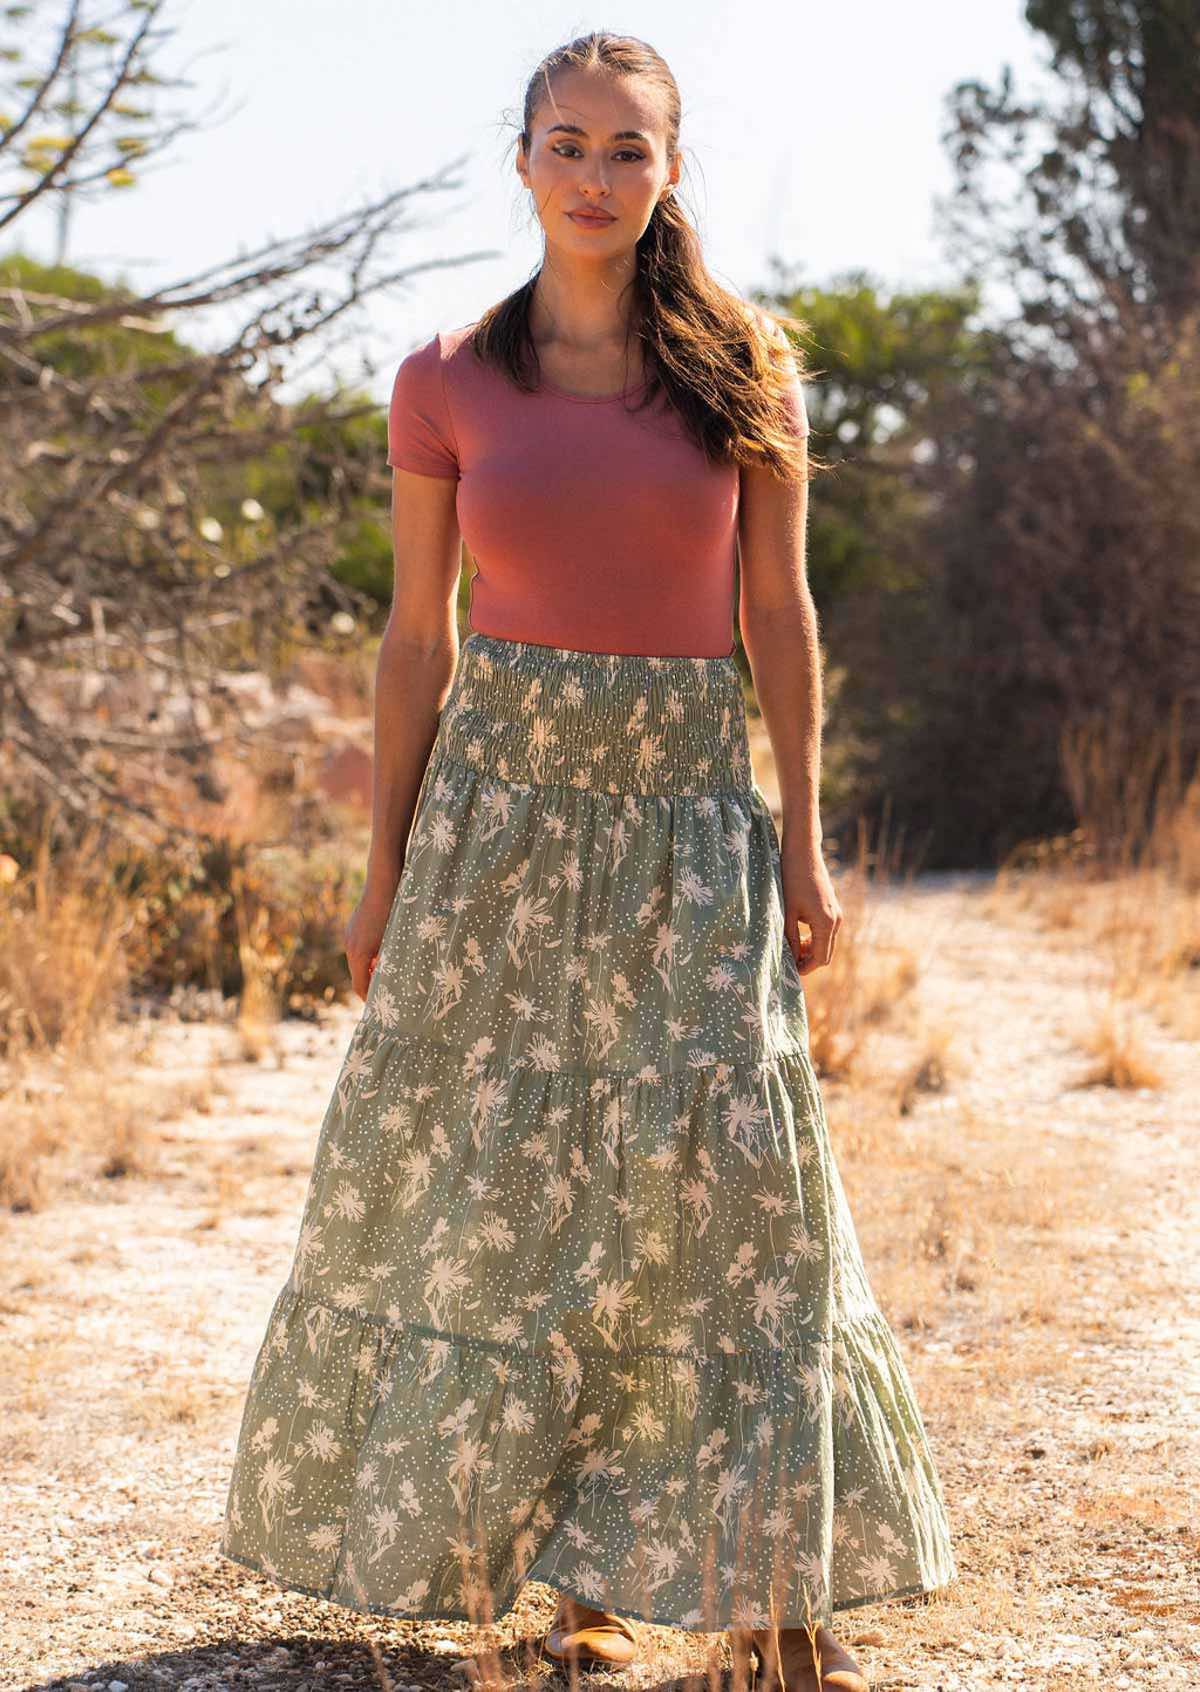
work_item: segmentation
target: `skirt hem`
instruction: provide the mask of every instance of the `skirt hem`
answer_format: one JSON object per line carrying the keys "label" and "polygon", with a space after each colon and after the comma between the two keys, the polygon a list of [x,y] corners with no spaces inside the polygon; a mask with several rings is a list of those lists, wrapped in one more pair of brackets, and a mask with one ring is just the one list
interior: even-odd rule
{"label": "skirt hem", "polygon": [[[287,1579],[245,1556],[233,1553],[220,1546],[219,1555],[228,1561],[262,1575],[282,1589],[331,1603],[357,1614],[413,1621],[457,1621],[482,1629],[505,1619],[517,1606],[525,1584],[532,1581],[550,1586],[551,1590],[590,1605],[594,1597],[574,1593],[535,1574],[528,1575],[508,1601],[494,1610],[491,1623],[482,1621],[463,1610],[450,1607],[422,1610],[405,1610],[379,1603],[359,1602]],[[907,1598],[932,1597],[944,1591],[958,1579],[957,1572],[944,1581],[931,1585],[919,1584],[896,1588],[886,1592],[836,1600],[830,1607],[831,1614]],[[605,1600],[603,1607],[611,1612],[648,1625],[663,1626],[694,1633],[711,1632],[729,1632],[732,1623],[711,1630],[695,1627],[674,1617],[655,1615],[647,1616],[644,1611],[623,1607]],[[803,1622],[785,1622],[782,1627],[803,1626]]]}

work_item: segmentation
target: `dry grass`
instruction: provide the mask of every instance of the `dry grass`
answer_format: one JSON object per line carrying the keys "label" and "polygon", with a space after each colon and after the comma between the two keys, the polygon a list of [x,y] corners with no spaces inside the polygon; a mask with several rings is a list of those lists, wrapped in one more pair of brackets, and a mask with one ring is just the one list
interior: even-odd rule
{"label": "dry grass", "polygon": [[816,1071],[825,1080],[849,1080],[861,1076],[870,1034],[906,1011],[919,983],[919,966],[912,952],[877,937],[878,894],[900,882],[897,850],[884,837],[875,845],[860,827],[854,861],[839,872],[835,885],[844,917],[829,965],[804,975],[810,1051]]}
{"label": "dry grass", "polygon": [[45,1058],[30,1053],[8,1065],[4,1110],[0,1118],[0,1204],[13,1211],[40,1210],[67,1190],[97,1178],[113,1181],[132,1176],[153,1177],[164,1171],[164,1146],[157,1127],[189,1111],[211,1112],[215,1097],[226,1090],[216,1071],[170,1082],[154,1077],[143,1080],[130,1078],[130,1064],[147,1054],[142,1040],[131,1045],[128,1028],[96,1030],[91,1037]]}
{"label": "dry grass", "polygon": [[1097,1059],[1095,1064],[1084,1073],[1079,1084],[1086,1086],[1100,1085],[1126,1089],[1159,1088],[1163,1083],[1162,1072],[1147,1055],[1140,1032],[1127,1013],[1116,1006],[1109,1006],[1092,1026],[1078,1037],[1080,1045]]}
{"label": "dry grass", "polygon": [[238,928],[238,949],[242,972],[242,989],[239,1002],[237,1025],[243,1056],[252,1061],[261,1062],[277,1050],[276,1032],[281,1012],[282,982],[287,966],[287,957],[272,935],[269,910],[263,905],[252,911],[248,904],[244,878],[239,872],[234,879],[234,905]]}
{"label": "dry grass", "polygon": [[112,1020],[124,994],[127,980],[124,943],[136,918],[133,904],[117,880],[100,833],[90,829],[65,861],[55,858],[53,847],[54,817],[46,815],[39,837],[31,844],[30,872],[23,877],[16,859],[5,854],[0,879],[0,1055],[28,1049],[70,1050]]}
{"label": "dry grass", "polygon": [[1200,1039],[1200,775],[1182,780],[1181,726],[1173,720],[1159,737],[1149,737],[1117,760],[1104,729],[1075,736],[1065,744],[1064,755],[1081,818],[1079,828],[1067,839],[1039,842],[1013,853],[998,875],[991,909],[1006,921],[1024,912],[1039,933],[1052,933],[1078,950],[1096,979],[1094,1026],[1080,1034],[1081,1047],[1099,1057],[1093,1078],[1114,1086],[1156,1086],[1156,1071],[1133,1024],[1129,1007],[1136,1007],[1184,1039]]}
{"label": "dry grass", "polygon": [[948,1023],[923,1028],[919,1049],[910,1061],[900,1081],[897,1099],[897,1110],[900,1115],[909,1115],[921,1095],[945,1092],[956,1068],[953,1057],[954,1031]]}
{"label": "dry grass", "polygon": [[154,1127],[166,1116],[204,1107],[214,1085],[211,1076],[179,1084],[129,1084],[130,1066],[147,1058],[147,1036],[129,1016],[137,985],[160,995],[173,982],[200,989],[218,988],[224,979],[237,999],[236,1029],[243,1058],[260,1062],[275,1053],[281,1010],[332,1002],[335,976],[344,988],[342,937],[348,870],[334,861],[240,861],[235,852],[191,870],[168,854],[134,853],[122,842],[91,828],[67,850],[57,843],[60,818],[46,810],[22,858],[0,853],[0,1087],[6,1099],[0,1122],[0,1205],[16,1211],[40,1208],[58,1191],[91,1173],[111,1179],[154,1173],[160,1162]]}

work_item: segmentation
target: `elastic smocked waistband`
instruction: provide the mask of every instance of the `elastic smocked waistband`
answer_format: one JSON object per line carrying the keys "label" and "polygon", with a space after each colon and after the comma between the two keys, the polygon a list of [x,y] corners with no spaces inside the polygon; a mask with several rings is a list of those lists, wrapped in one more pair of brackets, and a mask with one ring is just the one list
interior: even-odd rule
{"label": "elastic smocked waistband", "polygon": [[471,628],[463,639],[462,650],[471,648],[488,653],[496,663],[517,664],[528,656],[547,662],[564,662],[600,665],[631,671],[643,666],[648,670],[660,671],[665,667],[678,666],[737,670],[732,654],[698,656],[679,654],[648,654],[602,651],[539,643],[492,635]]}
{"label": "elastic smocked waistband", "polygon": [[741,675],[732,656],[699,657],[598,652],[508,639],[471,630],[462,642],[452,687],[442,710],[435,751],[512,782],[567,786],[609,793],[680,794],[751,790],[753,785]]}

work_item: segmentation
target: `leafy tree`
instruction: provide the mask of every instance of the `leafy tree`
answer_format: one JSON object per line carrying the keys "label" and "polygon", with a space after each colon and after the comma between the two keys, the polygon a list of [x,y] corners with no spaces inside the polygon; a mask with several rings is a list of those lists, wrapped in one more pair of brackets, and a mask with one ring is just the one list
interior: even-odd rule
{"label": "leafy tree", "polygon": [[[1200,392],[1196,323],[1200,292],[1200,7],[1195,0],[1030,0],[1025,17],[1049,39],[1060,81],[1045,99],[1021,100],[1006,67],[997,91],[971,81],[952,90],[948,136],[957,176],[953,198],[941,208],[947,236],[982,298],[993,300],[981,379],[945,387],[924,421],[939,446],[928,467],[928,591],[919,596],[921,664],[897,692],[893,732],[883,740],[870,810],[894,803],[897,817],[928,834],[931,862],[962,864],[997,856],[1022,839],[1090,819],[1071,747],[1102,730],[1119,760],[1150,767],[1121,824],[1130,833],[1148,826],[1161,779],[1194,769],[1200,749],[1200,443],[1192,394]],[[1179,744],[1167,751],[1159,732],[1167,721],[1183,725]]]}
{"label": "leafy tree", "polygon": [[823,751],[823,805],[827,835],[844,847],[852,843],[860,812],[890,804],[901,758],[925,732],[927,677],[945,638],[941,592],[945,543],[937,531],[947,488],[963,477],[960,430],[948,424],[969,398],[986,409],[995,358],[992,334],[973,324],[979,301],[973,288],[887,292],[863,272],[852,272],[823,287],[779,287],[771,297],[810,326],[805,351],[814,376],[808,390],[814,449],[830,470],[813,484],[808,537],[809,578],[819,615],[826,662],[827,719]]}

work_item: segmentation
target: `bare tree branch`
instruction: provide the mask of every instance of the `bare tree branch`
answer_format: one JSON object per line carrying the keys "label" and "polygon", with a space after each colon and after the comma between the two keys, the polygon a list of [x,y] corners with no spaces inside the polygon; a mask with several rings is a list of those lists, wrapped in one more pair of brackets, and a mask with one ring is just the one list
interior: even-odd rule
{"label": "bare tree branch", "polygon": [[[156,805],[147,794],[220,791],[216,760],[234,747],[251,754],[273,739],[270,723],[242,711],[228,677],[249,667],[270,672],[284,647],[347,648],[359,640],[378,603],[337,572],[343,549],[372,520],[385,530],[385,437],[378,404],[331,375],[335,356],[362,333],[366,305],[425,274],[496,256],[492,251],[397,257],[396,240],[430,227],[422,207],[460,186],[465,154],[441,169],[295,233],[139,292],[14,257],[0,263],[0,782],[32,784],[83,818],[103,817],[132,839],[193,837],[174,802]],[[11,227],[46,194],[60,194],[87,180],[122,91],[147,79],[166,0],[126,1],[101,34],[128,14],[132,25],[101,88],[35,186],[14,196],[2,221]],[[91,41],[84,0],[72,0],[46,63],[0,149],[0,162],[21,159],[17,135],[56,99],[59,83]],[[300,403],[281,397],[317,379]]]}

